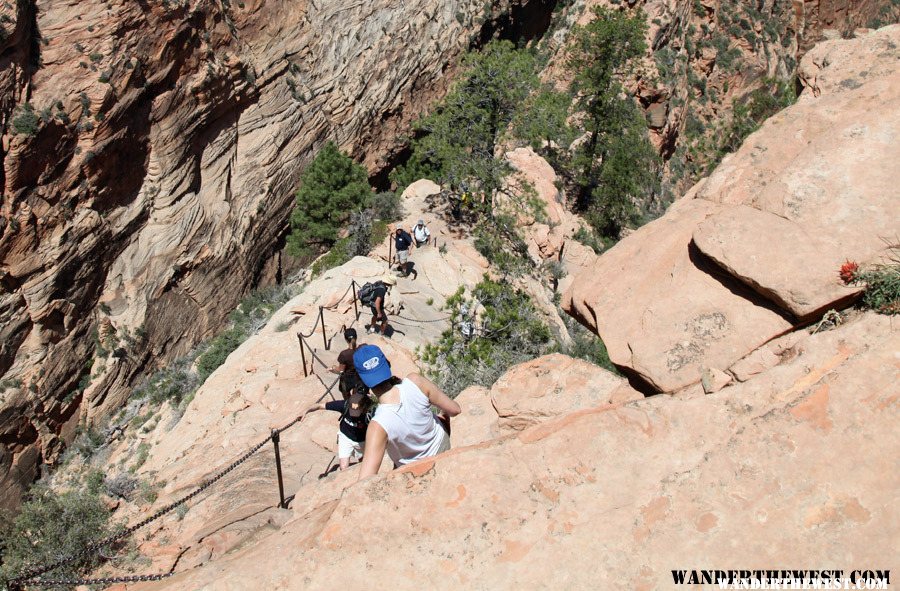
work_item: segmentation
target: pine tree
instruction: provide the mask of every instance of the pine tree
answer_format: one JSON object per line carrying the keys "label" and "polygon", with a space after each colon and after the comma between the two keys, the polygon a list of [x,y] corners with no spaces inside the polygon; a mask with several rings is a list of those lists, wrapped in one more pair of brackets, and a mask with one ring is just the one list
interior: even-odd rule
{"label": "pine tree", "polygon": [[353,162],[351,158],[341,153],[333,142],[327,142],[301,176],[300,187],[296,194],[296,204],[290,218],[291,232],[287,239],[288,249],[296,256],[308,256],[332,247],[338,239],[338,233],[348,220],[351,213],[365,204],[371,193],[365,168]]}
{"label": "pine tree", "polygon": [[[416,125],[423,137],[413,142],[413,155],[408,166],[415,169],[419,174],[429,172],[433,179],[448,186],[454,191],[475,190],[490,197],[508,173],[508,165],[501,159],[495,158],[495,152],[517,109],[537,84],[534,56],[528,50],[518,50],[510,41],[493,41],[485,46],[481,52],[469,54],[463,61],[463,71],[460,81],[433,113]],[[484,213],[490,215],[491,211],[489,199],[484,201]],[[396,178],[403,176],[401,171]]]}
{"label": "pine tree", "polygon": [[642,13],[631,14],[596,6],[593,21],[575,30],[573,43],[568,54],[567,67],[574,76],[572,89],[576,96],[577,109],[585,115],[579,120],[586,139],[579,147],[573,160],[579,189],[576,202],[577,208],[588,213],[597,230],[605,236],[616,237],[625,225],[636,221],[640,213],[638,203],[644,202],[655,192],[657,157],[646,135],[646,124],[633,98],[627,95],[621,81],[632,69],[636,59],[644,55],[646,25]]}

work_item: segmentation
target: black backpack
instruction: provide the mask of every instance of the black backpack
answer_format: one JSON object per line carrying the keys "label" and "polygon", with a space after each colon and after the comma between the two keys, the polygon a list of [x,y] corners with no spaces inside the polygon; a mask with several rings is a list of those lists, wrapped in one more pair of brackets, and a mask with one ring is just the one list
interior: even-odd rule
{"label": "black backpack", "polygon": [[384,285],[380,280],[374,283],[370,282],[366,283],[357,290],[357,297],[362,304],[372,306],[375,302],[377,296],[376,291]]}

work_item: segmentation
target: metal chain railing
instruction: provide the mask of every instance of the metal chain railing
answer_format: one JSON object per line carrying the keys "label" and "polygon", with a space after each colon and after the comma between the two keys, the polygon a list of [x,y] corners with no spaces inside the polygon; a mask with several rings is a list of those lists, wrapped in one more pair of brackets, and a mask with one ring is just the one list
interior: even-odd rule
{"label": "metal chain railing", "polygon": [[[252,447],[236,460],[204,482],[189,494],[163,507],[150,516],[120,532],[89,544],[80,551],[45,565],[34,567],[9,580],[8,585],[11,590],[23,589],[25,585],[45,587],[67,585],[109,584],[123,582],[155,581],[170,576],[175,573],[165,573],[150,575],[139,575],[124,577],[112,577],[97,579],[64,580],[60,579],[35,579],[41,575],[86,557],[131,535],[136,531],[169,513],[201,493],[246,461],[271,440],[275,444],[276,462],[279,484],[280,501],[279,506],[285,509],[286,503],[283,490],[278,442],[281,433],[298,423],[302,417],[298,417],[277,430],[273,429],[269,436]],[[334,385],[333,383],[320,399],[329,394]]]}
{"label": "metal chain railing", "polygon": [[[86,545],[82,550],[48,564],[32,567],[7,582],[11,591],[21,590],[26,586],[47,587],[69,585],[106,585],[120,583],[145,582],[157,581],[175,575],[172,571],[158,574],[74,579],[41,579],[41,575],[84,558],[124,539],[140,529],[178,508],[203,492],[246,461],[270,441],[274,443],[280,500],[279,507],[285,508],[287,502],[284,495],[279,446],[280,434],[301,421],[301,415],[279,429],[273,429],[266,438],[247,450],[243,455],[205,481],[189,494],[163,507],[148,517],[117,533]],[[338,301],[328,307],[320,306],[316,322],[308,334],[296,333],[300,342],[305,377],[307,373],[304,349],[308,349],[313,359],[327,369],[327,365],[306,342],[316,331],[321,323],[325,349],[329,350],[330,342],[327,338],[323,310],[336,308],[352,289],[355,315],[354,323],[359,317],[355,279]],[[329,385],[319,378],[326,390],[317,402],[332,394],[333,389],[339,382],[339,376]],[[451,316],[430,320],[411,319],[395,313],[395,317],[414,322],[425,323],[447,321]]]}
{"label": "metal chain railing", "polygon": [[393,314],[394,317],[413,322],[422,323],[432,323],[445,321],[451,319],[453,315],[448,315],[444,317],[435,319],[425,320],[418,319],[408,318],[399,314]]}

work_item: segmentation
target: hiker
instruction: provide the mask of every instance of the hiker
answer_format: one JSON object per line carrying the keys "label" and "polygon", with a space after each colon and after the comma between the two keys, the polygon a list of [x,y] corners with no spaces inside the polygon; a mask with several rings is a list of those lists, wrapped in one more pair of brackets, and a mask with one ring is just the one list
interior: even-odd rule
{"label": "hiker", "polygon": [[348,399],[331,401],[324,404],[319,403],[312,406],[298,418],[302,419],[305,415],[315,411],[326,410],[340,412],[339,429],[337,437],[339,466],[341,471],[347,469],[351,458],[363,459],[364,454],[367,428],[370,420],[369,411],[371,407],[371,400],[366,393],[358,389]]}
{"label": "hiker", "polygon": [[430,232],[422,219],[419,219],[416,225],[412,230],[412,235],[414,239],[416,248],[428,244],[430,237]]}
{"label": "hiker", "polygon": [[410,248],[413,244],[413,238],[404,230],[398,226],[395,233],[395,243],[396,257],[399,263],[398,267],[402,277],[407,277],[410,273],[412,269],[409,260],[409,252]]}
{"label": "hiker", "polygon": [[[424,458],[434,456],[450,449],[450,417],[458,415],[461,411],[460,406],[431,381],[417,373],[411,373],[404,379],[393,376],[389,363],[379,347],[372,345],[363,345],[354,352],[354,364],[363,383],[369,387],[378,404],[366,434],[366,446],[369,451],[363,459],[359,479],[376,474],[386,451],[396,468]],[[432,404],[441,410],[436,416],[431,410]]]}
{"label": "hiker", "polygon": [[339,388],[344,400],[347,400],[356,389],[360,390],[364,394],[368,392],[367,388],[361,382],[352,361],[353,352],[358,348],[357,341],[357,331],[353,328],[347,328],[344,332],[344,337],[347,343],[348,347],[339,353],[336,364],[329,369],[329,371],[340,375],[339,384]]}
{"label": "hiker", "polygon": [[366,326],[368,333],[380,332],[382,335],[386,334],[388,323],[387,314],[385,308],[386,302],[386,298],[390,290],[397,282],[396,278],[390,274],[386,274],[381,280],[371,284],[366,284],[360,289],[359,296],[362,302],[370,306],[373,315],[371,324]]}

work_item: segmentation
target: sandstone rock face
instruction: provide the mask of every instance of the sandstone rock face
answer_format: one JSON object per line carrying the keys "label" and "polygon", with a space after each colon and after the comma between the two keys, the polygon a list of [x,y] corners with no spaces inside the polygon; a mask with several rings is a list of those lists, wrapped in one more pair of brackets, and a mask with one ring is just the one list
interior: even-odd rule
{"label": "sandstone rock face", "polygon": [[491,399],[497,414],[500,432],[520,431],[556,416],[567,414],[576,410],[610,404],[613,392],[624,384],[624,380],[608,371],[585,361],[558,354],[551,354],[517,366],[504,374],[491,388]]}
{"label": "sandstone rock face", "polygon": [[[492,31],[519,18],[532,19],[545,8],[537,2],[496,3],[485,16],[484,3],[467,0],[427,4],[308,2],[287,0],[127,2],[25,0],[3,6],[0,69],[0,111],[3,120],[0,244],[0,374],[25,389],[3,400],[14,420],[0,425],[0,439],[6,447],[0,460],[0,473],[17,481],[32,480],[35,456],[52,464],[61,426],[79,413],[100,418],[121,404],[135,375],[149,364],[163,364],[218,328],[242,295],[259,281],[271,281],[277,271],[277,254],[300,171],[324,141],[331,139],[375,170],[383,165],[399,134],[446,87],[445,71],[484,28]],[[116,337],[102,346],[117,356],[104,356],[90,335],[102,321],[110,323]],[[93,371],[93,386],[85,396],[77,382]],[[15,502],[15,491],[0,496],[0,505]]]}
{"label": "sandstone rock face", "polygon": [[[799,323],[810,321],[827,309],[844,307],[859,291],[841,284],[837,273],[843,259],[874,263],[885,253],[886,242],[900,234],[900,199],[891,177],[900,134],[900,114],[894,106],[900,96],[900,73],[895,66],[900,56],[900,26],[892,26],[855,40],[825,42],[805,56],[802,69],[818,91],[804,93],[798,102],[770,119],[709,177],[672,206],[664,216],[628,236],[579,275],[564,296],[564,306],[602,336],[612,360],[659,392],[673,392],[698,381],[704,368],[725,371],[738,360]],[[835,61],[847,66],[848,78],[836,70],[827,56],[841,54]],[[756,371],[746,366],[738,371],[742,376]]]}
{"label": "sandstone rock face", "polygon": [[[900,447],[896,432],[899,334],[887,317],[866,313],[832,331],[802,337],[799,354],[747,382],[707,396],[681,401],[659,396],[622,405],[604,405],[555,418],[512,435],[453,450],[435,458],[351,486],[348,473],[304,488],[293,502],[291,517],[275,519],[228,554],[210,549],[212,559],[191,561],[173,578],[140,589],[356,588],[381,580],[397,589],[420,589],[423,583],[438,589],[527,587],[534,588],[670,588],[672,564],[731,564],[738,550],[745,568],[771,568],[772,563],[816,563],[891,564],[898,533],[892,500],[900,481],[894,466]],[[571,564],[575,555],[591,555],[592,569]],[[233,527],[221,541],[239,539]]]}

